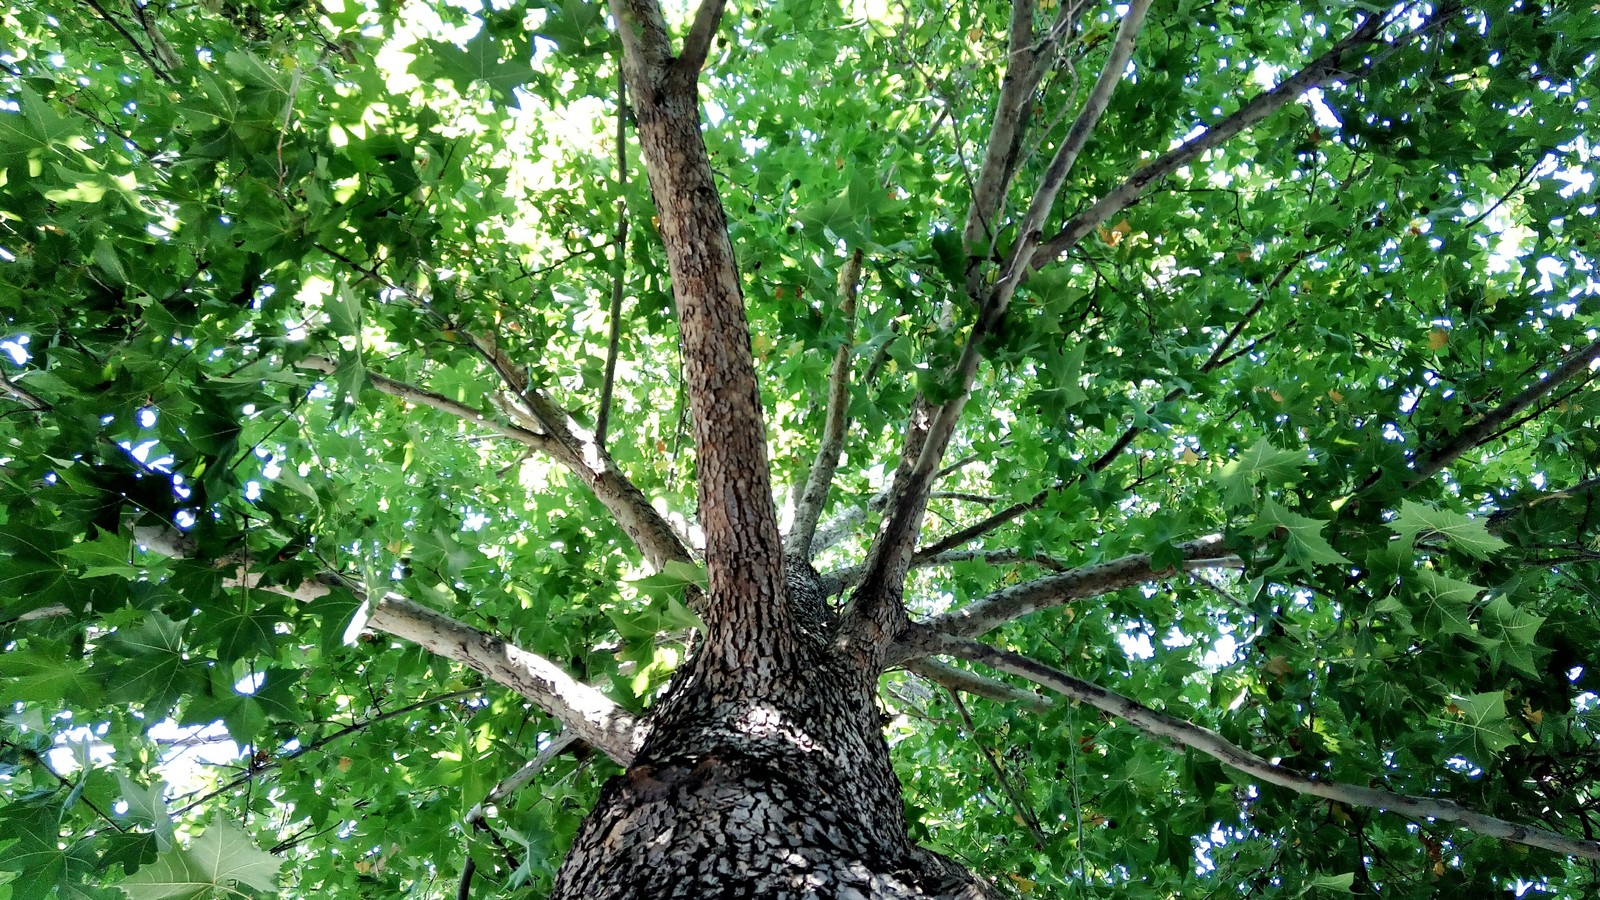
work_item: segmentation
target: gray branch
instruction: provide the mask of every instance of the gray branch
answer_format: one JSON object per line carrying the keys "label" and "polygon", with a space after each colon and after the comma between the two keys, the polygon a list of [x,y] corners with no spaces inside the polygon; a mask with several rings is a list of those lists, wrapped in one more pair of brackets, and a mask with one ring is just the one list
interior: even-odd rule
{"label": "gray branch", "polygon": [[968,659],[1046,687],[1128,722],[1147,734],[1177,746],[1192,748],[1263,782],[1349,806],[1385,810],[1410,817],[1452,823],[1476,833],[1569,856],[1600,861],[1600,841],[1578,839],[1474,811],[1448,799],[1400,794],[1383,789],[1327,781],[1283,767],[1232,743],[1211,730],[1148,707],[1132,699],[1015,653],[974,641],[922,630],[917,639],[925,652]]}

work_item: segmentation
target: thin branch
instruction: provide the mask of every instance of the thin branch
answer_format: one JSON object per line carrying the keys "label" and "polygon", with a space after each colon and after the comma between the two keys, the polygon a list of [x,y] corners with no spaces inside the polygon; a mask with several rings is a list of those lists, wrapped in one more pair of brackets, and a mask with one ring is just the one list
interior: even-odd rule
{"label": "thin branch", "polygon": [[659,570],[669,561],[693,561],[686,541],[623,472],[606,449],[597,443],[593,434],[578,426],[566,411],[528,383],[526,375],[494,341],[473,334],[473,344],[501,380],[511,399],[505,410],[527,429],[538,428],[550,438],[546,449],[554,459],[577,477],[609,512],[654,570]]}
{"label": "thin branch", "polygon": [[1048,488],[1038,492],[1029,499],[1015,503],[973,524],[937,540],[933,543],[916,551],[913,559],[925,559],[939,556],[993,531],[1007,524],[1027,512],[1042,507],[1056,488]]}
{"label": "thin branch", "polygon": [[[945,566],[963,562],[982,562],[995,566],[1023,563],[1037,565],[1048,570],[1058,572],[1066,570],[1067,566],[1058,559],[1042,553],[1027,553],[1013,549],[986,550],[982,549],[950,550],[933,556],[920,556],[913,559],[911,567],[915,569]],[[864,566],[857,565],[844,567],[822,575],[820,585],[824,596],[833,596],[860,583],[865,570]]]}
{"label": "thin branch", "polygon": [[1140,553],[1077,568],[1004,588],[957,609],[928,620],[924,626],[941,633],[964,638],[982,635],[1005,623],[1039,611],[1176,574],[1180,571],[1208,568],[1240,568],[1241,561],[1226,550],[1224,535],[1214,534],[1175,545],[1183,561],[1176,566],[1156,567],[1150,554]]}
{"label": "thin branch", "polygon": [[1039,712],[1049,709],[1053,704],[1052,699],[1011,685],[997,679],[971,672],[928,657],[923,657],[903,664],[906,670],[954,692],[962,692],[1003,704],[1016,706],[1029,711]]}
{"label": "thin branch", "polygon": [[563,733],[552,740],[531,759],[515,772],[498,783],[483,800],[470,809],[463,820],[468,826],[476,827],[486,820],[488,808],[501,803],[528,783],[554,759],[577,741],[577,737],[571,733]]}
{"label": "thin branch", "polygon": [[1015,814],[1033,836],[1038,847],[1043,848],[1049,841],[1042,828],[1035,813],[1021,792],[1012,782],[1004,767],[993,751],[979,740],[976,726],[964,703],[956,691],[949,691],[949,695],[972,742],[991,767],[1003,791],[1012,804]]}
{"label": "thin branch", "polygon": [[1548,502],[1564,500],[1600,488],[1600,477],[1591,477],[1564,488],[1551,490],[1533,495],[1513,505],[1502,506],[1489,516],[1488,527],[1491,532],[1497,533],[1504,530],[1510,519],[1521,513]]}
{"label": "thin branch", "polygon": [[379,715],[353,723],[312,742],[274,757],[266,762],[252,765],[242,774],[194,799],[171,814],[175,818],[213,798],[251,781],[259,774],[279,767],[285,762],[319,750],[338,740],[376,724],[425,708],[460,698],[481,693],[481,689],[469,688],[429,697]]}
{"label": "thin branch", "polygon": [[636,718],[594,688],[577,681],[548,660],[510,644],[502,639],[391,593],[374,604],[369,601],[350,628],[372,628],[411,641],[436,654],[470,667],[499,684],[510,688],[559,721],[577,737],[590,744],[624,767],[630,763],[645,732]]}
{"label": "thin branch", "polygon": [[785,550],[789,555],[806,560],[811,559],[813,539],[842,453],[849,422],[849,382],[858,293],[862,274],[863,254],[858,248],[839,272],[838,283],[845,320],[845,329],[840,346],[835,353],[829,378],[824,427],[816,459],[811,467],[795,511],[794,523],[787,537]]}
{"label": "thin branch", "polygon": [[[553,441],[549,436],[498,421],[477,410],[432,391],[369,372],[367,376],[372,387],[382,393],[402,399],[414,404],[439,410],[490,430],[499,435],[519,442],[530,448],[547,452],[553,449]],[[338,369],[338,362],[325,357],[311,356],[295,362],[296,367],[332,376]]]}
{"label": "thin branch", "polygon": [[0,388],[10,397],[29,409],[36,411],[46,411],[51,408],[49,404],[8,378],[4,372],[0,370]]}
{"label": "thin branch", "polygon": [[968,639],[954,638],[923,629],[917,639],[924,651],[972,660],[1041,685],[1128,722],[1151,736],[1200,752],[1265,783],[1351,806],[1384,810],[1411,817],[1452,823],[1475,833],[1578,858],[1600,860],[1600,842],[1579,839],[1476,812],[1448,799],[1400,794],[1377,788],[1326,781],[1276,764],[1230,742],[1206,728],[1150,708],[1134,700],[1051,667],[1023,655]]}
{"label": "thin branch", "polygon": [[1491,439],[1500,427],[1560,384],[1588,370],[1591,364],[1600,359],[1600,339],[1573,353],[1562,363],[1537,382],[1453,437],[1440,449],[1434,452],[1417,465],[1406,486],[1413,486],[1432,477],[1468,451]]}
{"label": "thin branch", "polygon": [[[69,795],[78,788],[69,779],[57,772],[43,755],[12,741],[0,739],[0,744],[18,750],[24,760],[37,766],[54,779],[60,787],[69,788]],[[92,799],[79,793],[78,799],[82,802],[101,819],[118,832],[127,832],[126,827],[115,820]],[[86,770],[80,773],[80,780],[88,778],[93,770]]]}
{"label": "thin branch", "polygon": [[[500,844],[499,838],[493,834],[486,821],[487,809],[502,802],[531,781],[552,760],[577,741],[572,733],[564,733],[551,741],[532,758],[515,772],[497,784],[482,801],[472,807],[464,818],[464,824],[470,828],[487,832]],[[466,900],[470,895],[470,888],[476,869],[476,864],[469,849],[458,884],[456,897],[460,900]],[[509,860],[510,864],[515,868],[515,860]]]}
{"label": "thin branch", "polygon": [[175,84],[176,80],[143,46],[126,27],[95,0],[83,0],[84,4],[90,8],[118,32],[144,61],[159,79],[170,84]]}
{"label": "thin branch", "polygon": [[[1372,61],[1353,69],[1346,69],[1343,64],[1344,57],[1356,48],[1376,41],[1385,22],[1382,16],[1370,15],[1355,30],[1301,70],[1247,102],[1238,110],[1197,136],[1157,158],[1073,218],[1055,235],[1040,244],[1031,261],[1034,268],[1039,268],[1061,257],[1115,213],[1129,205],[1152,185],[1202,154],[1221,145],[1314,88],[1341,77],[1354,81],[1371,70]],[[1456,10],[1441,10],[1440,15],[1454,15]],[[1407,35],[1390,46],[1397,46],[1412,35]]]}
{"label": "thin branch", "polygon": [[627,160],[625,127],[627,106],[625,78],[619,65],[617,76],[617,106],[615,135],[617,151],[617,198],[618,222],[609,313],[609,331],[603,383],[594,432],[596,446],[605,447],[612,404],[616,369],[619,352],[626,266],[627,237],[629,224],[626,198]]}

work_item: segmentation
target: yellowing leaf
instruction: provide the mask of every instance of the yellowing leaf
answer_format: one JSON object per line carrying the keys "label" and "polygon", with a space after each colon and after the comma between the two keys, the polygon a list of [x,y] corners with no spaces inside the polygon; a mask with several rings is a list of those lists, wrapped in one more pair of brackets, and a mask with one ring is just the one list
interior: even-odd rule
{"label": "yellowing leaf", "polygon": [[1024,894],[1032,893],[1036,887],[1036,882],[1014,873],[1008,873],[1008,876],[1017,887],[1018,891]]}
{"label": "yellowing leaf", "polygon": [[1435,328],[1429,332],[1428,339],[1428,344],[1429,348],[1436,351],[1444,348],[1449,343],[1449,335],[1447,331],[1439,328]]}

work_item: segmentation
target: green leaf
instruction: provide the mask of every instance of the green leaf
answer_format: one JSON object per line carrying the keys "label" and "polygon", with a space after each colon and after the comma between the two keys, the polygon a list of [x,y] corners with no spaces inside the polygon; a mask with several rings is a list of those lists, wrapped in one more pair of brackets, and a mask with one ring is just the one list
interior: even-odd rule
{"label": "green leaf", "polygon": [[1352,565],[1352,561],[1334,549],[1321,533],[1327,522],[1301,515],[1286,509],[1268,497],[1263,503],[1262,509],[1249,532],[1259,535],[1273,535],[1283,540],[1288,557],[1307,570],[1316,565]]}
{"label": "green leaf", "polygon": [[1254,499],[1254,487],[1259,485],[1278,486],[1292,483],[1299,479],[1301,470],[1312,464],[1305,452],[1277,449],[1266,438],[1262,438],[1221,468],[1218,477],[1222,484],[1225,501],[1233,505],[1246,505]]}
{"label": "green leaf", "polygon": [[1517,737],[1506,710],[1504,693],[1496,691],[1454,697],[1450,709],[1456,727],[1466,736],[1467,747],[1473,755],[1473,761],[1481,765],[1488,765],[1495,756],[1517,742]]}
{"label": "green leaf", "polygon": [[1453,511],[1440,509],[1432,505],[1406,499],[1389,527],[1407,542],[1432,536],[1442,537],[1452,546],[1476,558],[1485,559],[1509,546],[1506,542],[1488,532],[1484,522]]}
{"label": "green leaf", "polygon": [[238,827],[219,819],[211,824],[188,848],[173,847],[117,885],[132,900],[209,900],[213,898],[247,898],[276,890],[278,873],[283,861],[260,850]]}

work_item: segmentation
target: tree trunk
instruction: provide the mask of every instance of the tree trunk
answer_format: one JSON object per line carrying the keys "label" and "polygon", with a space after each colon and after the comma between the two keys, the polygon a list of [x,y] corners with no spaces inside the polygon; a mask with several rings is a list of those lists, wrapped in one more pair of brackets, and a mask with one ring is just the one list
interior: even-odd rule
{"label": "tree trunk", "polygon": [[721,17],[722,0],[704,1],[677,54],[657,0],[612,0],[637,131],[671,275],[693,423],[701,527],[706,537],[707,593],[696,606],[706,625],[696,652],[649,714],[646,740],[626,772],[606,785],[557,876],[552,897],[597,900],[727,897],[802,898],[983,897],[983,889],[961,866],[911,843],[875,700],[881,652],[862,653],[858,637],[841,633],[807,560],[784,558],[772,501],[764,423],[738,273],[718,192],[701,132],[697,78]]}
{"label": "tree trunk", "polygon": [[874,697],[877,678],[854,670],[831,645],[832,618],[816,592],[812,574],[789,565],[788,586],[803,619],[823,626],[804,629],[799,664],[776,678],[777,689],[756,701],[719,688],[730,680],[703,652],[684,671],[650,716],[650,736],[629,771],[611,780],[580,830],[555,883],[552,898],[580,900],[731,897],[804,898],[993,897],[994,893],[955,862],[912,843],[907,835],[900,785],[893,772]]}

